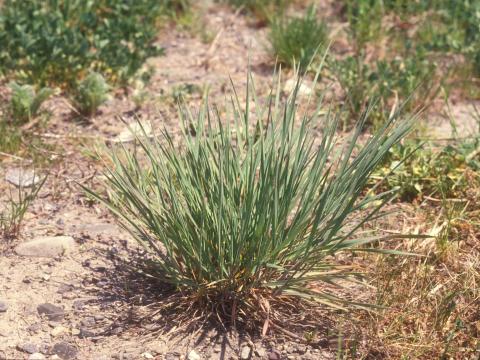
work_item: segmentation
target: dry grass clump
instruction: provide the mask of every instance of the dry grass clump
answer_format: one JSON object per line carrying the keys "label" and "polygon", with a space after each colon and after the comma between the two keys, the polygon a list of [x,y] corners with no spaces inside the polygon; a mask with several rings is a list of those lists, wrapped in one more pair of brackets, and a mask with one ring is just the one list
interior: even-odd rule
{"label": "dry grass clump", "polygon": [[[474,359],[478,357],[480,333],[480,228],[479,207],[477,201],[469,202],[465,199],[431,200],[426,201],[418,208],[412,206],[408,221],[410,228],[415,227],[416,231],[432,235],[431,239],[416,241],[406,241],[401,245],[391,244],[395,249],[412,252],[421,255],[416,257],[378,257],[365,259],[371,264],[370,273],[374,280],[373,284],[377,286],[377,304],[387,307],[376,315],[360,320],[369,330],[369,348],[372,353],[378,352],[385,358],[397,359],[401,357],[419,359]],[[478,173],[469,183],[471,187],[468,191],[474,200],[479,198],[480,192]]]}

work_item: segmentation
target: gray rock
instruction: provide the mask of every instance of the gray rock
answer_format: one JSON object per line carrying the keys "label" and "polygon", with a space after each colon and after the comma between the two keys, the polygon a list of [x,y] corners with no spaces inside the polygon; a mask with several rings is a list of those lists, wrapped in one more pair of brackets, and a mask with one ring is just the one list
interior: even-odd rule
{"label": "gray rock", "polygon": [[81,325],[85,327],[90,327],[94,325],[95,325],[95,319],[92,317],[86,317],[80,321]]}
{"label": "gray rock", "polygon": [[0,313],[5,312],[7,311],[8,307],[7,303],[3,302],[5,301],[0,301]]}
{"label": "gray rock", "polygon": [[17,349],[23,352],[25,352],[30,354],[37,353],[38,351],[38,346],[35,344],[28,342],[26,343],[24,343],[17,345]]}
{"label": "gray rock", "polygon": [[73,290],[75,288],[71,285],[67,284],[61,284],[57,291],[58,294],[62,294],[62,295],[69,292]]}
{"label": "gray rock", "polygon": [[165,356],[165,360],[178,360],[179,358],[179,356],[175,354],[171,353],[167,353]]}
{"label": "gray rock", "polygon": [[274,350],[270,352],[267,355],[269,360],[279,360],[281,359],[281,355],[278,351]]}
{"label": "gray rock", "polygon": [[59,342],[54,345],[52,349],[52,353],[60,357],[61,359],[66,360],[75,359],[78,351],[77,348],[70,344],[66,342]]}
{"label": "gray rock", "polygon": [[36,323],[27,327],[27,331],[30,333],[35,333],[39,332],[42,328],[42,324],[40,323]]}
{"label": "gray rock", "polygon": [[36,174],[34,170],[28,169],[16,168],[12,168],[7,171],[5,176],[5,180],[14,185],[18,187],[31,187],[41,182],[43,180]]}
{"label": "gray rock", "polygon": [[43,354],[39,353],[35,353],[31,354],[28,358],[28,360],[45,360],[46,358]]}
{"label": "gray rock", "polygon": [[190,360],[201,360],[201,356],[194,350],[191,350],[188,354],[187,359]]}
{"label": "gray rock", "polygon": [[85,338],[94,337],[95,335],[95,333],[94,332],[87,329],[81,326],[79,336],[81,338]]}
{"label": "gray rock", "polygon": [[52,304],[50,303],[45,303],[37,306],[37,310],[40,315],[45,315],[49,320],[54,321],[59,321],[63,319],[65,314],[63,308]]}
{"label": "gray rock", "polygon": [[54,258],[63,254],[73,249],[76,245],[76,244],[73,238],[69,236],[48,236],[44,237],[38,237],[31,241],[19,244],[15,249],[16,253],[21,256],[36,257],[41,257]]}

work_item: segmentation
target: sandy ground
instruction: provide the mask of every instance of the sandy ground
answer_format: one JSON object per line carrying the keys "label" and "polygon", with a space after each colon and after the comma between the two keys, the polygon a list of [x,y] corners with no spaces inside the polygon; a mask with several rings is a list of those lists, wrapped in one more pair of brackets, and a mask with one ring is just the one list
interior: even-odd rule
{"label": "sandy ground", "polygon": [[[103,208],[88,201],[76,183],[95,187],[101,168],[87,150],[99,139],[112,139],[125,128],[120,118],[133,122],[135,104],[119,90],[90,123],[80,124],[72,120],[71,109],[60,96],[47,103],[52,115],[44,135],[44,141],[56,144],[58,150],[47,155],[56,159],[44,187],[28,214],[21,235],[0,257],[0,300],[7,305],[6,312],[0,312],[0,359],[29,359],[29,352],[42,353],[47,358],[55,358],[55,351],[64,359],[176,359],[195,358],[192,349],[203,359],[236,359],[241,357],[245,347],[251,349],[251,358],[290,359],[329,359],[335,357],[336,344],[328,341],[308,346],[280,338],[252,339],[241,339],[234,335],[220,341],[215,330],[199,341],[194,336],[170,340],[163,336],[149,336],[149,327],[130,323],[128,309],[137,306],[129,300],[128,283],[119,273],[118,282],[112,282],[109,276],[115,276],[116,269],[108,254],[127,254],[137,248],[128,235],[118,227]],[[246,70],[249,63],[254,75],[259,93],[264,94],[269,87],[274,64],[267,52],[264,30],[251,27],[243,17],[226,8],[216,6],[205,9],[206,28],[214,34],[213,42],[203,43],[199,37],[174,28],[163,29],[158,41],[165,47],[166,55],[149,61],[156,71],[148,87],[151,97],[136,116],[152,121],[155,126],[165,127],[178,134],[178,118],[171,95],[178,85],[193,84],[203,89],[208,85],[211,98],[222,104],[228,92],[230,77],[239,89],[244,89],[246,81]],[[44,235],[52,236],[65,235],[73,237],[76,243],[75,247],[65,254],[51,258],[17,256],[13,249],[18,243],[29,241]],[[38,304],[51,303],[62,308],[64,313],[59,320],[50,320],[38,313]],[[12,188],[3,181],[6,170],[19,165],[19,160],[7,158],[0,165],[0,189]],[[460,102],[451,111],[465,119],[472,119],[470,109]],[[438,137],[450,134],[449,121],[439,118]],[[189,96],[188,101],[194,105],[200,102],[202,91],[198,90]],[[466,133],[473,121],[467,120],[468,126],[460,125],[459,133]]]}

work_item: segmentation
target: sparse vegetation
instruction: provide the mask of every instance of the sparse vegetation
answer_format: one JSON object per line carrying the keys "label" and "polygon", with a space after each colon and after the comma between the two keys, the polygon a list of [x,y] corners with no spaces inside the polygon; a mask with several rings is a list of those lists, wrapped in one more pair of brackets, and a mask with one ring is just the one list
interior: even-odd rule
{"label": "sparse vegetation", "polygon": [[28,1],[6,0],[2,5],[0,16],[0,42],[2,46],[0,53],[0,72],[10,77],[14,76],[42,86],[49,85],[57,85],[70,88],[90,71],[98,71],[108,75],[109,79],[114,82],[122,82],[134,75],[148,57],[161,54],[163,50],[154,43],[157,30],[157,21],[161,15],[181,6],[186,6],[188,2],[147,0],[122,1],[110,0],[93,1],[73,0],[36,0]]}
{"label": "sparse vegetation", "polygon": [[277,14],[283,13],[288,4],[292,1],[290,0],[226,0],[231,4],[238,8],[244,9],[255,17],[261,24],[265,24],[271,21],[273,17]]}
{"label": "sparse vegetation", "polygon": [[351,126],[367,108],[373,107],[373,113],[370,119],[370,123],[376,126],[381,126],[392,110],[402,104],[405,111],[417,112],[427,107],[436,97],[440,88],[440,80],[436,78],[435,64],[417,54],[417,57],[397,58],[390,61],[380,60],[373,64],[366,62],[363,56],[352,56],[339,60],[333,60],[330,68],[333,76],[344,92],[347,112],[346,127]]}
{"label": "sparse vegetation", "polygon": [[270,27],[269,40],[271,44],[272,52],[278,61],[291,67],[297,65],[302,72],[306,70],[311,61],[314,60],[315,54],[323,52],[327,45],[328,40],[326,27],[325,23],[317,19],[315,8],[311,6],[303,17],[287,18],[280,16],[275,17]]}
{"label": "sparse vegetation", "polygon": [[21,229],[22,222],[29,207],[36,198],[46,179],[45,176],[41,181],[41,182],[35,185],[30,188],[18,187],[15,195],[11,192],[7,198],[0,198],[2,205],[0,209],[0,239],[2,239],[2,246],[7,242],[17,237]]}

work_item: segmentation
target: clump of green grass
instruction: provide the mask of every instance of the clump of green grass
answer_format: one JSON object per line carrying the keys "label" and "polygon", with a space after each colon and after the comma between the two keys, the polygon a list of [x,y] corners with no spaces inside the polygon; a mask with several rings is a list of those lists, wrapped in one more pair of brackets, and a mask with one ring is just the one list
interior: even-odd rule
{"label": "clump of green grass", "polygon": [[270,27],[269,39],[271,46],[271,51],[280,63],[292,67],[296,64],[302,72],[306,70],[309,64],[322,45],[326,46],[328,41],[327,30],[325,23],[317,18],[315,9],[312,5],[307,11],[305,15],[301,17],[287,18],[280,16],[275,18]]}
{"label": "clump of green grass", "polygon": [[97,112],[99,107],[108,100],[108,94],[110,87],[103,76],[98,73],[92,72],[83,80],[78,85],[74,99],[74,103],[77,110],[83,115],[89,117],[93,116]]}
{"label": "clump of green grass", "polygon": [[53,90],[49,88],[41,88],[37,93],[32,85],[20,85],[14,82],[13,81],[10,85],[12,93],[10,103],[10,108],[11,114],[16,123],[21,123],[28,122],[37,116],[41,106],[44,101],[53,94]]}
{"label": "clump of green grass", "polygon": [[21,187],[18,188],[18,192],[15,196],[10,192],[10,196],[2,201],[4,206],[0,210],[0,240],[9,241],[17,237],[21,229],[21,227],[25,214],[32,203],[36,198],[46,179],[45,176],[42,181],[29,189]]}
{"label": "clump of green grass", "polygon": [[[185,106],[181,107],[184,140],[178,146],[167,131],[154,138],[140,137],[136,140],[144,155],[119,147],[108,154],[106,178],[107,197],[86,188],[87,193],[104,203],[147,251],[152,276],[172,286],[180,292],[182,301],[198,305],[202,311],[212,311],[223,319],[249,322],[253,319],[276,321],[273,311],[267,311],[265,303],[300,298],[311,304],[325,304],[336,307],[348,304],[346,300],[335,296],[320,285],[355,278],[355,271],[338,263],[334,254],[362,250],[362,245],[380,239],[367,233],[357,234],[358,230],[373,217],[377,217],[382,206],[391,196],[391,192],[364,197],[364,189],[372,173],[392,146],[399,142],[410,130],[410,121],[398,122],[394,116],[363,145],[357,144],[365,118],[361,121],[349,140],[340,147],[336,142],[338,118],[330,113],[320,124],[317,111],[300,118],[297,109],[297,89],[285,100],[280,99],[281,88],[277,87],[264,106],[253,94],[253,81],[250,76],[245,104],[242,108],[238,96],[232,97],[231,117],[210,109],[207,101],[196,117]],[[312,128],[320,125],[322,136],[317,143],[312,137]],[[256,102],[254,115],[249,107],[251,100]]]}

